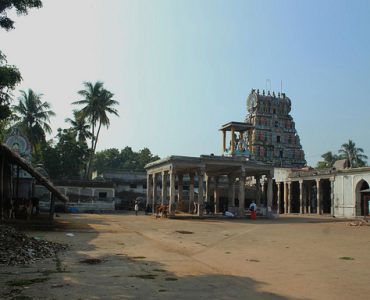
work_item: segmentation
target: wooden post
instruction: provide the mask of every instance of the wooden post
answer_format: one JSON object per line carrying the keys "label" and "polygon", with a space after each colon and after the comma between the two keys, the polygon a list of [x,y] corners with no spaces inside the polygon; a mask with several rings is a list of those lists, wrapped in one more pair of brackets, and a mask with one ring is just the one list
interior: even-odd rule
{"label": "wooden post", "polygon": [[55,204],[55,196],[52,192],[50,204],[49,217],[49,222],[52,223],[53,221],[54,216]]}

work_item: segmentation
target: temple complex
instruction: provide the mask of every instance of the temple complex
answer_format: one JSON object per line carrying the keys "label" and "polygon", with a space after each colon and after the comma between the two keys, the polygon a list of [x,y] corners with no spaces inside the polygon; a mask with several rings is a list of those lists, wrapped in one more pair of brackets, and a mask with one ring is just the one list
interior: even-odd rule
{"label": "temple complex", "polygon": [[215,213],[230,211],[242,217],[251,202],[255,200],[260,214],[272,217],[282,214],[328,214],[338,217],[350,217],[370,215],[370,167],[349,169],[344,165],[322,170],[317,170],[306,166],[305,156],[291,114],[291,101],[284,93],[278,94],[252,89],[247,99],[247,114],[245,122],[234,121],[221,125],[222,139],[221,155],[202,155],[198,157],[171,156],[151,163],[146,166],[147,174],[147,203],[153,207],[159,204],[169,205],[170,214],[180,211],[192,212],[202,215],[206,207],[211,207],[211,211]]}

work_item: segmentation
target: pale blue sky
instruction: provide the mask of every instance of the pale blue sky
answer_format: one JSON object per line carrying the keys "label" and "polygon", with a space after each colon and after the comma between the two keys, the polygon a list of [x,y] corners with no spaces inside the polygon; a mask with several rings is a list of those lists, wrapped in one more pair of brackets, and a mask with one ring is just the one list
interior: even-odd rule
{"label": "pale blue sky", "polygon": [[221,149],[221,135],[218,131],[220,125],[232,121],[243,121],[246,114],[246,98],[252,88],[266,89],[266,79],[271,79],[272,90],[279,91],[282,79],[283,91],[292,99],[292,113],[309,164],[315,165],[322,153],[331,150],[335,152],[351,137],[370,156],[369,118],[370,60],[370,1],[174,1],[69,0],[61,1],[43,0],[44,8],[30,12],[27,17],[15,17],[16,29],[10,32],[0,31],[0,47],[8,57],[9,62],[20,67],[24,80],[19,89],[31,88],[44,94],[44,100],[49,101],[58,115],[52,119],[54,133],[58,127],[65,127],[64,119],[71,116],[71,102],[79,99],[77,93],[84,81],[102,80],[120,103],[120,118],[112,118],[111,128],[102,132],[99,149],[130,146],[135,150],[147,147],[160,156],[181,155],[219,154]]}

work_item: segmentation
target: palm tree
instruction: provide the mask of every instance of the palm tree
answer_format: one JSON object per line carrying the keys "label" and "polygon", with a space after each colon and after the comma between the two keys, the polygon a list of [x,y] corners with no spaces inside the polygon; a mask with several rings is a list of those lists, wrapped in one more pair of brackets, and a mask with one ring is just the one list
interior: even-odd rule
{"label": "palm tree", "polygon": [[18,99],[19,101],[18,105],[13,106],[13,110],[15,114],[15,118],[19,125],[23,130],[29,139],[33,149],[34,153],[38,154],[40,144],[45,141],[46,137],[46,133],[51,133],[52,131],[50,125],[49,126],[51,116],[55,116],[55,113],[50,109],[50,105],[47,101],[43,102],[41,100],[42,94],[37,94],[31,89],[29,89],[28,92],[20,91],[21,95]]}
{"label": "palm tree", "polygon": [[89,139],[92,138],[92,133],[88,130],[90,129],[90,125],[86,123],[86,119],[84,118],[83,118],[82,114],[77,111],[73,111],[74,117],[74,119],[72,119],[68,118],[64,120],[68,123],[70,123],[72,132],[74,133],[76,137],[79,142],[86,142],[88,138]]}
{"label": "palm tree", "polygon": [[317,167],[318,168],[330,168],[334,166],[335,161],[339,159],[339,156],[335,154],[334,154],[330,151],[329,151],[320,156],[325,160],[318,162]]}
{"label": "palm tree", "polygon": [[85,88],[77,93],[85,98],[84,99],[74,102],[71,104],[80,105],[85,105],[78,113],[90,123],[92,131],[91,146],[91,154],[86,173],[86,177],[89,177],[90,173],[91,163],[93,159],[95,152],[101,128],[103,126],[109,127],[110,123],[109,119],[108,114],[113,114],[119,117],[118,111],[113,107],[119,104],[119,102],[113,99],[114,94],[107,90],[103,88],[103,83],[99,81],[95,82],[97,83],[85,82],[83,84]]}
{"label": "palm tree", "polygon": [[344,158],[348,160],[351,168],[354,167],[358,167],[365,166],[366,164],[366,159],[368,158],[364,153],[363,155],[364,151],[362,148],[357,148],[355,143],[350,139],[349,139],[348,143],[346,143],[342,144],[340,151],[339,149],[339,153],[341,153]]}

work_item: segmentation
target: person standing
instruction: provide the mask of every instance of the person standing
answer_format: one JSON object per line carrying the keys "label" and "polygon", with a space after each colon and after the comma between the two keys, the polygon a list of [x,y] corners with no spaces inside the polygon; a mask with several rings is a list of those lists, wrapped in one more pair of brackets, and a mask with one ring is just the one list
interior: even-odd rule
{"label": "person standing", "polygon": [[135,201],[135,205],[134,208],[136,217],[138,214],[139,206],[137,201]]}
{"label": "person standing", "polygon": [[254,201],[252,201],[251,205],[250,203],[249,209],[251,213],[251,219],[253,220],[257,219],[256,218],[257,207]]}

